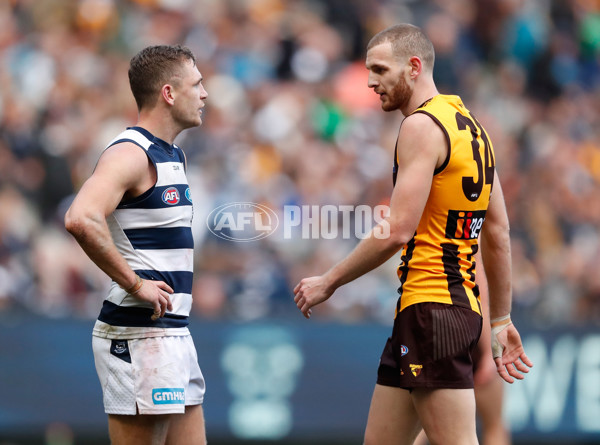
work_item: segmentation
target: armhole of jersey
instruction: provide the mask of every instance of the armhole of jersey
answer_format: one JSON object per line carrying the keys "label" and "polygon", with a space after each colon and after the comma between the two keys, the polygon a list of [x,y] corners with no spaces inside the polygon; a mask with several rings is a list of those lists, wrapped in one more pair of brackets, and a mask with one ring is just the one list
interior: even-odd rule
{"label": "armhole of jersey", "polygon": [[[130,139],[122,138],[124,139],[119,139],[115,141],[114,141],[105,147],[102,151],[101,156],[105,151],[114,146],[121,143],[129,142],[134,144],[141,148],[146,153],[146,149],[139,143],[134,140]],[[95,171],[97,164],[100,161],[98,160],[95,165],[93,171]]]}
{"label": "armhole of jersey", "polygon": [[144,148],[141,144],[131,139],[121,139],[104,148],[105,150],[117,144],[126,142],[130,142],[136,145],[141,148],[147,157],[152,163],[157,175],[156,182],[147,190],[141,194],[133,198],[125,200],[121,200],[116,208],[122,208],[131,205],[135,204],[144,200],[151,194],[155,187],[158,180],[158,169],[154,160],[149,154],[149,149]]}
{"label": "armhole of jersey", "polygon": [[434,170],[434,175],[441,173],[445,169],[449,162],[451,154],[451,149],[450,138],[448,133],[444,126],[435,116],[428,112],[424,110],[417,110],[413,113],[420,113],[424,114],[428,116],[440,127],[444,134],[446,139],[447,149],[447,154],[446,158],[443,163],[443,164]]}

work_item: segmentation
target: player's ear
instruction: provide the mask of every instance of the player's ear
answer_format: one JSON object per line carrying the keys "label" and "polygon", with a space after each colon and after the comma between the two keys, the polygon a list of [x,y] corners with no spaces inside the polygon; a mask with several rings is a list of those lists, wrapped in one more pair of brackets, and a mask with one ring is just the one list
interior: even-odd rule
{"label": "player's ear", "polygon": [[161,90],[161,96],[164,101],[169,105],[173,105],[174,101],[174,90],[171,84],[164,84]]}
{"label": "player's ear", "polygon": [[409,66],[410,70],[409,72],[410,78],[414,80],[422,72],[423,68],[423,64],[421,59],[417,56],[413,56],[409,58]]}

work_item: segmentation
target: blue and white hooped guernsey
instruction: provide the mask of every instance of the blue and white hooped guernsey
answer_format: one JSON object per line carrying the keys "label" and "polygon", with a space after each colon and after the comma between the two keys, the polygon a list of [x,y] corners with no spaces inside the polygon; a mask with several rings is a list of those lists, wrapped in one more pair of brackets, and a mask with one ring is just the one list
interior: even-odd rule
{"label": "blue and white hooped guernsey", "polygon": [[130,127],[108,144],[107,148],[122,142],[132,142],[143,149],[156,168],[157,178],[155,186],[136,198],[121,202],[112,214],[106,218],[115,245],[131,267],[142,279],[165,281],[175,291],[170,297],[174,309],[155,321],[151,320],[153,310],[152,306],[127,293],[116,282],[112,282],[110,290],[94,327],[93,335],[106,338],[125,339],[188,334],[188,319],[192,302],[193,256],[193,239],[191,227],[193,211],[190,191],[185,172],[185,156],[180,148],[155,137],[142,127]]}

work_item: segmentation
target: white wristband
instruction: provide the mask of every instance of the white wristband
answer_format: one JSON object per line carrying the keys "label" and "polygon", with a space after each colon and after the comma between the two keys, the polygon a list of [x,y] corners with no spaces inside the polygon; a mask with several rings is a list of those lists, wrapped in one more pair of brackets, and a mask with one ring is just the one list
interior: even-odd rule
{"label": "white wristband", "polygon": [[510,318],[510,314],[507,314],[507,315],[499,317],[490,320],[492,325],[505,320],[509,320]]}

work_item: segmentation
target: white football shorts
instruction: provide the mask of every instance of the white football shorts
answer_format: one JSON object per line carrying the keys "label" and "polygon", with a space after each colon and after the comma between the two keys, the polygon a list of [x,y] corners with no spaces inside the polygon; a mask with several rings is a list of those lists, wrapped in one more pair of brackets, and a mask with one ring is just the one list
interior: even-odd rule
{"label": "white football shorts", "polygon": [[92,344],[96,368],[102,388],[105,412],[109,414],[133,415],[138,414],[176,414],[184,413],[186,405],[195,405],[202,404],[205,390],[205,382],[198,363],[196,350],[190,335],[121,340],[107,339],[93,336]]}

